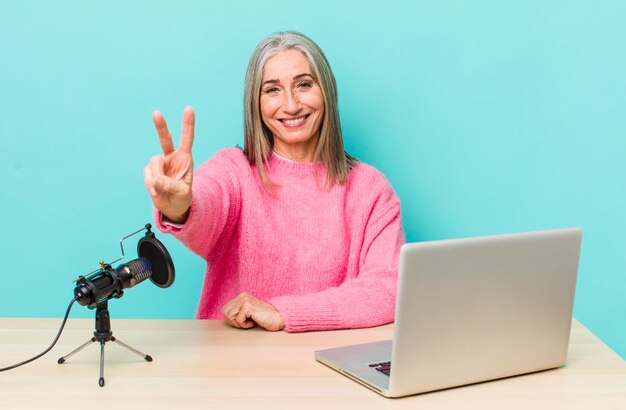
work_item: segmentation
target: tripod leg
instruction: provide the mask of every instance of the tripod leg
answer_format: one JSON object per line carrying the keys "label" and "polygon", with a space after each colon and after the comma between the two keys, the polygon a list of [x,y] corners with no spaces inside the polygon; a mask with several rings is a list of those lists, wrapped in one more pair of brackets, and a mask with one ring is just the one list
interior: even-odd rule
{"label": "tripod leg", "polygon": [[137,350],[124,343],[118,339],[112,336],[111,341],[117,343],[123,347],[136,354],[144,359],[149,362],[152,362],[152,357]]}
{"label": "tripod leg", "polygon": [[72,356],[80,351],[89,345],[95,342],[96,342],[96,338],[94,337],[88,341],[71,352],[65,356],[62,357],[58,359],[58,364],[62,364],[68,359]]}
{"label": "tripod leg", "polygon": [[99,383],[100,387],[104,387],[105,381],[103,376],[104,364],[104,354],[105,340],[103,339],[99,341],[101,345],[100,366],[100,374]]}

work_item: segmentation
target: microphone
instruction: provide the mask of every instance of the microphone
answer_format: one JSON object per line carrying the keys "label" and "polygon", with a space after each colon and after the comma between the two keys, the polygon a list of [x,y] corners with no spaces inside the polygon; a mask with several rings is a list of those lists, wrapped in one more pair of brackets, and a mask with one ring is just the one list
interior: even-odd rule
{"label": "microphone", "polygon": [[[139,257],[114,268],[110,265],[100,261],[101,269],[85,277],[80,275],[74,290],[74,295],[79,304],[90,308],[94,308],[101,303],[113,298],[119,298],[123,296],[123,291],[149,279],[157,286],[164,288],[171,286],[175,278],[175,269],[170,255],[165,247],[155,236],[151,231],[151,225],[147,224],[145,228],[147,230],[146,235],[138,242],[137,251]],[[122,255],[124,254],[122,245]]]}

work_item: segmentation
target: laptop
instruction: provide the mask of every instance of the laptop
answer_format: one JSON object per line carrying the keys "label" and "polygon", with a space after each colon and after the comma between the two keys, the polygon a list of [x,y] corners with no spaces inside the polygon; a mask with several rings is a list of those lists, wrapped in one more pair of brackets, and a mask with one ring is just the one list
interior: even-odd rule
{"label": "laptop", "polygon": [[471,238],[404,244],[401,250],[393,340],[320,350],[315,352],[315,359],[386,397],[398,397],[443,389],[560,367],[566,361],[582,235],[581,228],[553,230]]}

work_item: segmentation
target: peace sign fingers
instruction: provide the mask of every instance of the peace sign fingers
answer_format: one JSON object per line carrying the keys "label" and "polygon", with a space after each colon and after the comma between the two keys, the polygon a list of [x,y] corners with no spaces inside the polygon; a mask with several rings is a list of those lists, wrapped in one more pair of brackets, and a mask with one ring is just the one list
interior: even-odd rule
{"label": "peace sign fingers", "polygon": [[[195,114],[191,106],[187,106],[183,112],[183,122],[181,140],[179,150],[186,153],[191,154],[194,138]],[[167,155],[175,151],[172,138],[163,115],[158,111],[154,111],[152,115],[153,121],[156,128],[164,155]]]}
{"label": "peace sign fingers", "polygon": [[191,154],[194,137],[195,118],[195,114],[191,106],[187,106],[183,112],[183,122],[181,140],[179,149],[184,152]]}
{"label": "peace sign fingers", "polygon": [[174,151],[175,151],[171,135],[169,131],[165,120],[162,114],[158,111],[153,111],[152,118],[157,131],[162,149],[164,154],[166,155]]}

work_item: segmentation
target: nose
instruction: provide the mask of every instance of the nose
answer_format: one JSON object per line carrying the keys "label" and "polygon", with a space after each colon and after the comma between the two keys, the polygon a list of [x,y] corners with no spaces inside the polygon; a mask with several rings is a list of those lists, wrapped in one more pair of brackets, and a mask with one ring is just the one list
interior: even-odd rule
{"label": "nose", "polygon": [[300,102],[299,97],[295,91],[288,89],[284,94],[283,111],[288,114],[296,114],[301,110],[301,106]]}

